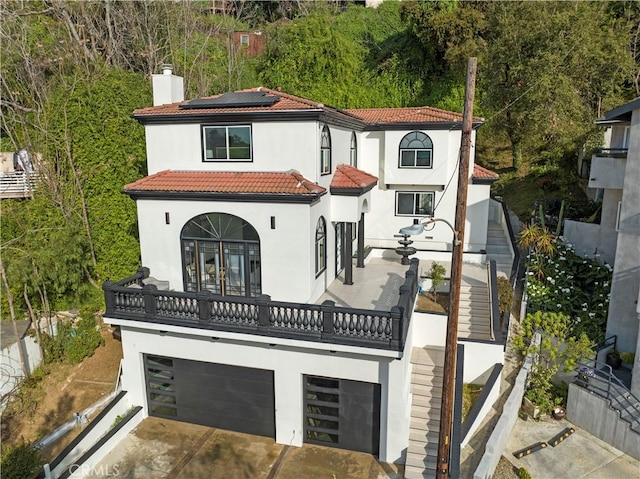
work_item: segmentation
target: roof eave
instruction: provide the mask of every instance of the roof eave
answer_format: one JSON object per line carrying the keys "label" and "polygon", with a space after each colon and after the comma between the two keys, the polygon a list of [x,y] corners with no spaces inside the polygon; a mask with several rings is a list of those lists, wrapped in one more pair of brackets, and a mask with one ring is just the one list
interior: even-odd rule
{"label": "roof eave", "polygon": [[330,191],[331,195],[338,196],[360,196],[367,192],[371,190],[377,185],[377,180],[374,184],[368,185],[364,187],[355,188],[335,187],[330,187]]}
{"label": "roof eave", "polygon": [[214,192],[188,191],[164,191],[136,190],[123,190],[122,192],[128,195],[135,200],[141,199],[154,200],[180,200],[203,201],[219,201],[271,203],[276,203],[313,204],[320,200],[320,197],[326,194],[326,190],[318,193],[300,194],[296,194],[250,193]]}

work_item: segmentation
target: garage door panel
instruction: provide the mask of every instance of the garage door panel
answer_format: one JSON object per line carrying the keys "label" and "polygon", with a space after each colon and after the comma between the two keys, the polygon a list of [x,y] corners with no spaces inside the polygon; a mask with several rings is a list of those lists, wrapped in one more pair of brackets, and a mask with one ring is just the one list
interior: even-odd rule
{"label": "garage door panel", "polygon": [[271,437],[275,437],[275,408],[273,371],[232,366],[181,359],[152,356],[145,356],[147,387],[147,396],[150,414],[208,426]]}

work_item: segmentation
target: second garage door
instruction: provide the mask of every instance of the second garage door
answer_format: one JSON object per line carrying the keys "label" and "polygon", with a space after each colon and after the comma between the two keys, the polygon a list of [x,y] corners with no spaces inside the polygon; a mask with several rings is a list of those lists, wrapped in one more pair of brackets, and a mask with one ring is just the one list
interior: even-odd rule
{"label": "second garage door", "polygon": [[245,433],[271,437],[275,438],[275,416],[273,371],[149,355],[145,355],[145,365],[149,414],[151,415]]}

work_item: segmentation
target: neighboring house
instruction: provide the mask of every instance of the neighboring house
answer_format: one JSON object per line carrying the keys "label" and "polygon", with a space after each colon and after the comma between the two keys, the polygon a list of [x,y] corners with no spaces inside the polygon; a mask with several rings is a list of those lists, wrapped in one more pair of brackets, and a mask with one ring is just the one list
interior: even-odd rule
{"label": "neighboring house", "polygon": [[[640,98],[606,113],[595,123],[607,128],[608,146],[595,153],[591,161],[588,187],[599,191],[597,196],[603,200],[600,225],[582,223],[566,220],[565,225],[565,235],[568,241],[574,244],[578,254],[599,254],[601,258],[613,266],[613,275],[606,332],[607,336],[616,335],[618,350],[634,353],[638,352],[640,308]],[[640,397],[640,356],[636,355],[633,371],[631,391]]]}
{"label": "neighboring house", "polygon": [[[402,462],[408,456],[409,432],[431,412],[427,403],[412,406],[412,395],[430,394],[432,374],[441,375],[445,315],[432,320],[412,313],[423,268],[417,260],[403,267],[396,252],[398,230],[428,215],[454,221],[462,115],[428,107],[343,110],[263,87],[184,101],[181,80],[168,69],[153,77],[155,106],[134,111],[134,117],[145,126],[148,176],[123,187],[137,203],[142,269],[134,276],[104,285],[107,306],[104,321],[121,327],[124,356],[122,384],[134,404],[143,406],[147,414],[273,437],[277,442],[299,446],[307,442],[373,453],[386,462]],[[472,147],[466,232],[464,239],[465,258],[484,262],[490,211],[489,187],[498,176],[474,164]],[[473,326],[465,333],[469,347],[464,362],[466,383],[486,377],[490,368],[502,361],[503,345]],[[449,258],[453,232],[440,224],[431,231],[413,238],[420,258]],[[473,120],[472,146],[482,119]],[[414,353],[427,345],[434,351]],[[481,321],[489,325],[488,308]],[[428,382],[414,383],[424,373]],[[419,374],[411,361],[422,363]]]}
{"label": "neighboring house", "polygon": [[236,51],[244,51],[247,56],[252,57],[262,53],[265,47],[264,40],[264,34],[260,31],[238,31],[233,33],[233,46]]}
{"label": "neighboring house", "polygon": [[22,159],[16,161],[14,152],[0,152],[0,199],[16,198],[20,199],[32,197],[35,185],[38,175],[36,170],[40,157],[39,153],[30,155],[25,148],[19,152],[20,158],[24,158],[26,164],[22,165]]}

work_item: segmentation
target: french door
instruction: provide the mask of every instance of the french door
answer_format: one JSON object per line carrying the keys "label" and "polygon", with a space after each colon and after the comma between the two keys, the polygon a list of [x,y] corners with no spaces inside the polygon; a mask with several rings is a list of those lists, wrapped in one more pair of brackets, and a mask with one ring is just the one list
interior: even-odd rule
{"label": "french door", "polygon": [[344,269],[344,255],[343,251],[344,231],[344,222],[338,222],[335,226],[335,245],[336,243],[335,252],[335,275],[338,276],[340,272]]}
{"label": "french door", "polygon": [[182,242],[185,263],[186,291],[208,290],[218,295],[249,296],[255,296],[260,294],[260,268],[259,245],[241,242],[187,240]]}

